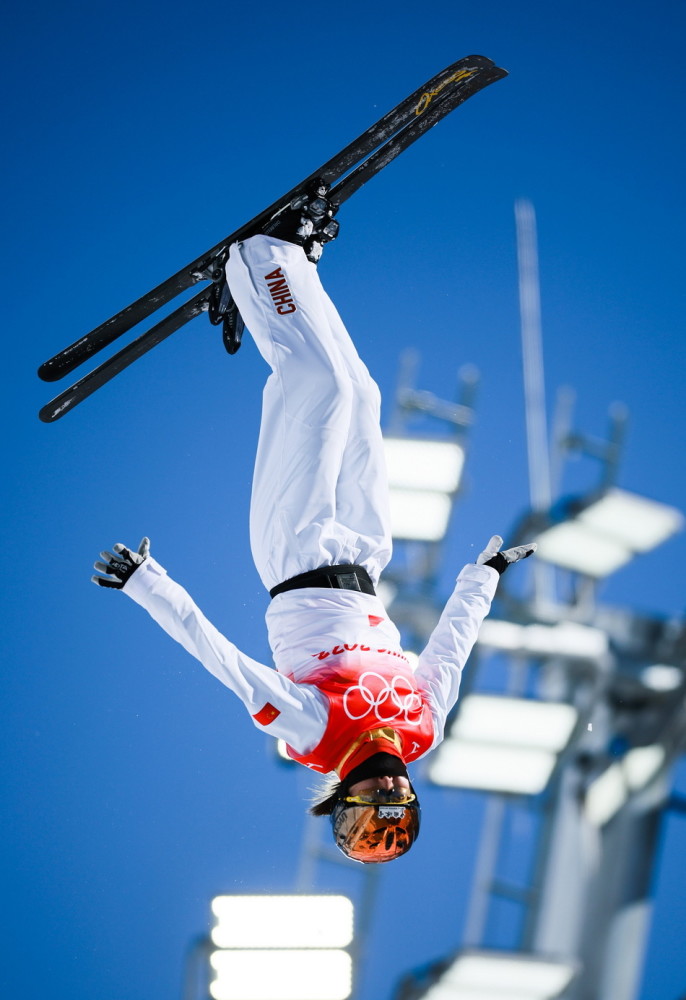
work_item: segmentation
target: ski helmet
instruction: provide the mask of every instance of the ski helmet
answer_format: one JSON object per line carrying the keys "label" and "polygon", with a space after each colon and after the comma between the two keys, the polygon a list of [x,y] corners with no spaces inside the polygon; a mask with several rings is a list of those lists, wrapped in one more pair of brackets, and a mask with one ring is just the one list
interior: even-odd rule
{"label": "ski helmet", "polygon": [[336,846],[350,859],[366,863],[380,863],[390,861],[407,852],[417,838],[420,825],[420,806],[414,792],[387,792],[377,789],[357,795],[342,795],[330,815]]}

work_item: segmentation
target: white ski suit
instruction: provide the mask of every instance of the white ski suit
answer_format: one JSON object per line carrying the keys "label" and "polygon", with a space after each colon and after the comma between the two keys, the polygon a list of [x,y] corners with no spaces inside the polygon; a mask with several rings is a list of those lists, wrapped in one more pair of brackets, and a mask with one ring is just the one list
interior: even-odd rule
{"label": "white ski suit", "polygon": [[[226,269],[229,286],[245,323],[272,371],[266,383],[251,502],[250,535],[254,563],[267,590],[299,574],[328,565],[354,563],[365,567],[375,585],[392,552],[385,461],[379,421],[380,395],[317,275],[301,248],[271,237],[257,236],[232,246]],[[330,710],[329,698],[316,687],[323,660],[355,677],[369,716],[359,719],[359,731],[390,722],[420,700],[430,709],[433,730],[431,747],[441,741],[447,714],[457,699],[462,669],[493,598],[499,574],[489,566],[466,565],[414,673],[416,695],[396,691],[395,676],[413,677],[400,646],[400,635],[377,596],[349,590],[306,588],[278,593],[267,610],[266,621],[276,671],[246,656],[215,629],[184,590],[150,556],[128,580],[123,591],[144,608],[171,635],[241,699],[259,728],[285,740],[297,754],[306,755],[323,741]],[[410,758],[420,756],[430,748],[426,741]]]}

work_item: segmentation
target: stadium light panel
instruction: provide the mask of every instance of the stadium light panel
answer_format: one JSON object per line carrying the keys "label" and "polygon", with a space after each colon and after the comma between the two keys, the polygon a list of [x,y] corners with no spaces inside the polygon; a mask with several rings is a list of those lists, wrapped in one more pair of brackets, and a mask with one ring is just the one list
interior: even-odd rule
{"label": "stadium light panel", "polygon": [[492,951],[494,952],[462,953],[441,977],[440,986],[453,989],[452,1000],[466,1000],[479,995],[487,1000],[554,1000],[569,984],[575,972],[574,964],[543,959],[533,955]]}
{"label": "stadium light panel", "polygon": [[646,552],[656,547],[684,526],[684,517],[677,509],[613,487],[601,496],[582,504],[569,504],[569,517],[543,530],[535,539],[538,543],[537,558],[569,570],[597,578],[605,577],[624,565],[637,554]]}
{"label": "stadium light panel", "polygon": [[652,744],[647,746],[633,748],[619,761],[611,765],[592,782],[587,790],[585,804],[585,814],[589,822],[599,827],[605,825],[626,803],[632,793],[636,793],[648,785],[664,765],[666,758],[666,749],[660,744]]}
{"label": "stadium light panel", "polygon": [[608,576],[630,561],[633,554],[626,546],[612,539],[605,538],[577,521],[570,521],[551,527],[534,539],[538,545],[536,556],[541,560],[563,568],[596,578]]}
{"label": "stadium light panel", "polygon": [[628,547],[633,552],[647,552],[657,547],[682,528],[684,520],[682,514],[676,509],[661,503],[618,489],[611,489],[598,500],[580,513],[579,520],[589,528]]}
{"label": "stadium light panel", "polygon": [[540,793],[547,785],[556,762],[556,754],[545,750],[479,743],[449,737],[443,742],[430,760],[428,773],[431,780],[440,785],[503,793],[532,795]]}
{"label": "stadium light panel", "polygon": [[628,791],[621,764],[614,763],[595,779],[589,786],[586,793],[584,812],[589,822],[598,827],[605,825],[622,807],[628,799]]}
{"label": "stadium light panel", "polygon": [[458,487],[464,463],[464,450],[457,442],[445,440],[391,437],[385,437],[384,441],[389,484],[391,488],[438,492],[449,494],[455,493]]}
{"label": "stadium light panel", "polygon": [[525,651],[525,626],[503,620],[493,619],[489,617],[483,621],[478,634],[478,640],[479,645],[494,649],[509,651]]}
{"label": "stadium light panel", "polygon": [[529,993],[517,993],[515,997],[511,993],[504,994],[500,992],[466,989],[448,984],[437,983],[433,986],[423,995],[422,1000],[539,1000],[539,996]]}
{"label": "stadium light panel", "polygon": [[394,538],[421,541],[439,541],[446,535],[452,504],[450,494],[422,490],[414,490],[390,488],[390,510],[392,534]]}
{"label": "stadium light panel", "polygon": [[319,949],[286,951],[273,949],[266,952],[262,950],[230,950],[213,952],[209,960],[217,976],[210,985],[210,992],[214,1000],[346,1000],[352,990],[352,965],[350,955],[342,950]]}
{"label": "stadium light panel", "polygon": [[652,664],[643,669],[641,673],[641,680],[649,689],[659,692],[666,692],[678,689],[684,682],[684,672],[679,668],[674,666],[663,664]]}
{"label": "stadium light panel", "polygon": [[572,706],[562,703],[537,701],[496,695],[472,694],[464,698],[449,737],[441,744],[429,765],[429,776],[434,783],[451,786],[514,794],[538,794],[546,787],[556,763],[558,753],[567,745],[577,721],[578,714]]}
{"label": "stadium light panel", "polygon": [[458,739],[533,749],[540,749],[558,752],[566,746],[577,719],[577,711],[569,704],[482,694],[471,694],[464,699],[451,735]]}
{"label": "stadium light panel", "polygon": [[571,622],[562,622],[552,626],[536,624],[521,625],[501,620],[487,618],[482,624],[479,632],[478,641],[481,646],[537,656],[560,656],[572,659],[596,659],[607,653],[608,643],[607,634],[600,629]]}
{"label": "stadium light panel", "polygon": [[557,655],[575,658],[597,659],[605,654],[608,648],[607,634],[600,629],[571,622],[562,622],[553,626],[532,624],[525,627],[526,652],[535,655]]}
{"label": "stadium light panel", "polygon": [[219,948],[343,948],[351,942],[353,934],[353,909],[351,901],[347,897],[334,895],[292,895],[276,896],[262,895],[252,896],[229,895],[216,897],[212,902],[212,910],[218,921],[212,931],[212,942]]}
{"label": "stadium light panel", "polygon": [[627,753],[622,763],[626,782],[631,791],[638,791],[649,783],[662,767],[666,757],[666,750],[660,743],[646,746],[634,748]]}
{"label": "stadium light panel", "polygon": [[433,542],[443,538],[447,530],[452,504],[452,497],[458,488],[464,463],[464,449],[456,441],[415,438],[385,437],[384,442],[389,483],[392,533],[395,538]]}

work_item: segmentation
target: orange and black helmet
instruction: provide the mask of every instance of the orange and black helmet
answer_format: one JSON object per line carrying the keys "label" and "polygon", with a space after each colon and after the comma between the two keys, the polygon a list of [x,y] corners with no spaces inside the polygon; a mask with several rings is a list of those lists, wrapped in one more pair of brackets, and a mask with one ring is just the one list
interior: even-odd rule
{"label": "orange and black helmet", "polygon": [[365,863],[380,863],[390,861],[407,852],[417,838],[420,825],[420,807],[414,791],[404,792],[387,792],[377,789],[356,796],[342,795],[330,815],[336,845],[348,858]]}

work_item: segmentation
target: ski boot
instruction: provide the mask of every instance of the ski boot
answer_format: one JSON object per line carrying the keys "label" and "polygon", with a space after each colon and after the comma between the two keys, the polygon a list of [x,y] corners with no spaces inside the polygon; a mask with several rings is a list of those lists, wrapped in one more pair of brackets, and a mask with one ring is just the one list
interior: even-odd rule
{"label": "ski boot", "polygon": [[339,230],[339,223],[333,218],[338,208],[326,198],[330,187],[323,179],[318,179],[310,187],[308,191],[295,198],[276,213],[263,228],[263,233],[302,246],[308,259],[316,264],[321,257],[324,245],[337,237]]}
{"label": "ski boot", "polygon": [[[337,209],[326,197],[330,186],[325,181],[319,179],[311,185],[309,191],[295,198],[276,213],[263,227],[262,233],[302,246],[308,260],[316,264],[321,257],[324,245],[335,239],[339,231],[339,223],[333,217]],[[208,316],[213,325],[222,324],[224,347],[230,355],[236,354],[241,345],[244,328],[244,322],[233,299],[225,277],[221,277],[212,287],[208,304]]]}
{"label": "ski boot", "polygon": [[208,303],[208,318],[213,325],[223,324],[223,341],[226,351],[231,355],[235,354],[241,345],[244,328],[244,323],[242,318],[230,291],[226,278],[222,277],[219,281],[215,282],[210,290],[210,295]]}

